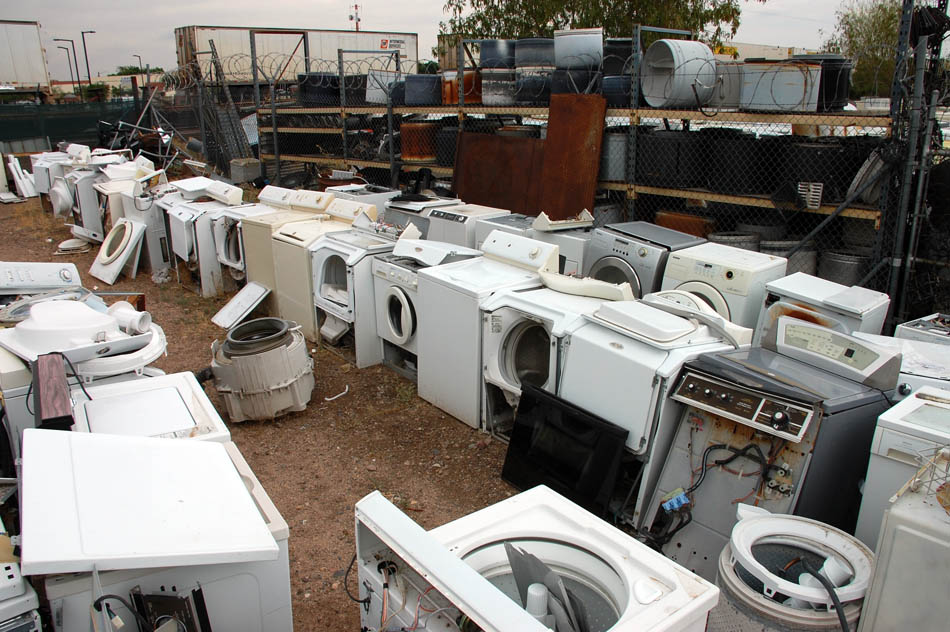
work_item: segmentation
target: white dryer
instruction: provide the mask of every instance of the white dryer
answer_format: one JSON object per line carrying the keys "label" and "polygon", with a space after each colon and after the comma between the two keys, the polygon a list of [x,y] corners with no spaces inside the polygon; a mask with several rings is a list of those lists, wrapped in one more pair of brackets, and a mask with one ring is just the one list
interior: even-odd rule
{"label": "white dryer", "polygon": [[71,430],[79,432],[227,442],[231,439],[228,429],[193,374],[188,371],[140,380],[89,386],[72,390],[74,424]]}
{"label": "white dryer", "polygon": [[633,459],[616,488],[629,500],[610,508],[618,520],[637,528],[643,520],[644,505],[651,497],[678,426],[682,405],[667,398],[684,363],[706,353],[731,350],[749,345],[753,331],[732,324],[703,310],[696,310],[648,295],[641,301],[606,302],[569,336],[566,356],[557,394],[563,399],[628,431],[626,449]]}
{"label": "white dryer", "polygon": [[455,206],[431,209],[428,213],[429,226],[425,238],[430,240],[451,243],[470,248],[475,248],[477,242],[476,233],[476,225],[479,220],[505,216],[510,215],[510,211],[496,208],[472,204],[462,204]]}
{"label": "white dryer", "polygon": [[475,227],[476,242],[474,247],[480,249],[483,243],[489,234],[495,230],[500,230],[507,233],[514,234],[530,238],[535,218],[530,216],[518,213],[512,213],[510,214],[488,219],[477,219]]}
{"label": "white dryer", "polygon": [[[360,597],[369,601],[360,614],[364,627],[373,627],[383,618],[384,572],[387,562],[391,563],[388,585],[389,603],[402,602],[420,606],[430,613],[421,628],[415,624],[414,606],[391,613],[392,628],[411,627],[432,631],[445,628],[462,617],[482,630],[535,632],[568,628],[606,632],[645,630],[657,632],[700,632],[706,628],[707,615],[719,598],[719,589],[546,487],[539,486],[426,532],[376,491],[356,503],[356,539]],[[556,626],[555,611],[564,621]],[[550,573],[549,583],[538,575]]]}
{"label": "white dryer", "polygon": [[750,251],[716,243],[709,242],[669,253],[662,284],[662,290],[683,290],[699,296],[727,320],[743,327],[755,328],[760,308],[764,301],[767,283],[785,276],[787,262],[785,258]]}
{"label": "white dryer", "polygon": [[479,306],[484,299],[501,290],[521,288],[536,288],[541,286],[540,271],[555,272],[557,267],[558,246],[498,231],[489,235],[482,247],[484,257],[444,265],[420,271],[419,282],[418,392],[421,397],[474,428],[481,426],[481,375],[482,329]]}
{"label": "white dryer", "polygon": [[403,238],[397,240],[392,253],[377,255],[372,264],[376,310],[376,331],[383,344],[383,363],[412,380],[417,379],[417,335],[418,325],[417,306],[418,271],[425,268],[482,255],[480,251],[442,242]]}
{"label": "white dryer", "polygon": [[705,239],[642,221],[610,224],[593,229],[583,271],[585,276],[614,283],[629,282],[637,298],[660,289],[669,253],[705,243]]}
{"label": "white dryer", "polygon": [[229,269],[230,274],[237,280],[242,280],[245,276],[244,248],[242,232],[242,220],[247,217],[262,215],[274,212],[273,208],[260,204],[251,204],[226,208],[216,212],[212,220],[212,228],[218,261]]}
{"label": "white dryer", "polygon": [[845,333],[864,332],[872,334],[880,334],[887,314],[890,298],[887,294],[857,286],[846,286],[801,272],[797,272],[767,283],[765,299],[760,308],[753,345],[758,345],[765,333],[780,316],[789,315],[794,317],[804,308],[807,312],[816,313],[819,319],[825,317],[831,319],[825,326],[833,327],[838,326]]}
{"label": "white dryer", "polygon": [[351,327],[355,337],[356,367],[361,368],[382,362],[382,344],[376,330],[376,309],[372,265],[374,255],[391,252],[398,236],[396,232],[388,232],[382,224],[358,220],[350,230],[325,234],[310,246],[313,298],[318,318],[323,318],[319,331],[322,338],[335,344]]}
{"label": "white dryer", "polygon": [[547,288],[523,290],[508,290],[499,292],[482,302],[482,425],[495,436],[507,440],[509,435],[523,384],[531,384],[555,395],[566,352],[565,337],[584,322],[583,316],[592,314],[604,303],[606,299],[568,294]]}

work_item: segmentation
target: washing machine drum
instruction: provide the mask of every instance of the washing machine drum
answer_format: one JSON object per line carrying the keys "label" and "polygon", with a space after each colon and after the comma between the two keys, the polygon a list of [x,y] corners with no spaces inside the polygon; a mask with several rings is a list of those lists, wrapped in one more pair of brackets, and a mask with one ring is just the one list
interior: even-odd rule
{"label": "washing machine drum", "polygon": [[536,322],[525,320],[513,327],[506,336],[502,345],[502,368],[507,381],[518,387],[526,383],[543,388],[550,379],[551,335],[544,326]]}
{"label": "washing machine drum", "polygon": [[128,246],[132,236],[133,228],[129,222],[121,221],[110,230],[103,243],[97,258],[100,264],[106,265],[110,264],[120,257]]}
{"label": "washing machine drum", "polygon": [[599,259],[593,263],[587,276],[599,280],[614,284],[629,283],[636,298],[641,298],[642,291],[639,277],[633,267],[625,260],[619,257],[613,256],[607,256]]}
{"label": "washing machine drum", "polygon": [[677,286],[675,289],[693,294],[703,300],[721,316],[727,320],[731,320],[730,310],[727,302],[724,296],[716,289],[707,283],[700,281],[687,281]]}
{"label": "washing machine drum", "polygon": [[415,334],[417,322],[415,310],[411,299],[402,288],[395,286],[390,286],[386,293],[385,304],[389,332],[395,342],[399,344],[406,344]]}
{"label": "washing machine drum", "polygon": [[48,196],[55,216],[63,216],[67,214],[72,210],[73,204],[73,196],[71,191],[64,179],[56,179],[50,188]]}
{"label": "washing machine drum", "polygon": [[241,245],[240,232],[237,222],[232,222],[228,224],[225,235],[224,242],[221,254],[225,260],[222,262],[233,267],[243,268],[243,263]]}

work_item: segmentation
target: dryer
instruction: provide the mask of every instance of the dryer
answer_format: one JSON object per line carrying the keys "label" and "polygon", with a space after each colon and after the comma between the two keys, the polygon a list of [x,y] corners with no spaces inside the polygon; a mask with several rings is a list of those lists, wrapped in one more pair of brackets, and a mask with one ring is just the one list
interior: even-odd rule
{"label": "dryer", "polygon": [[392,252],[398,234],[381,224],[365,221],[363,217],[349,230],[325,234],[310,246],[313,300],[318,316],[324,318],[319,330],[321,337],[335,344],[348,330],[353,329],[355,341],[356,365],[361,368],[382,362],[382,344],[376,332],[376,311],[372,265],[374,255]]}
{"label": "dryer", "polygon": [[[390,614],[393,628],[411,627],[432,632],[449,627],[461,617],[485,631],[516,630],[530,632],[567,628],[604,631],[647,630],[658,632],[700,632],[706,628],[707,615],[719,598],[719,589],[546,487],[539,486],[426,532],[403,514],[377,490],[356,503],[356,557],[361,597],[369,600],[360,612],[362,625],[371,630],[385,617],[383,596],[412,606]],[[421,623],[413,613],[423,607],[431,614]],[[558,612],[564,622],[557,626],[552,612]],[[556,608],[569,601],[574,607]],[[577,628],[566,622],[577,618]],[[387,583],[383,573],[389,567]],[[550,574],[547,582],[539,576]]]}
{"label": "dryer", "polygon": [[483,257],[430,268],[419,272],[418,392],[420,396],[473,428],[481,427],[481,376],[482,328],[479,305],[498,290],[541,287],[540,271],[554,272],[557,268],[558,246],[499,231],[493,231],[482,245]]}
{"label": "dryer", "polygon": [[614,283],[629,282],[637,297],[659,290],[669,253],[705,243],[705,239],[642,221],[611,224],[593,229],[583,272],[587,276]]}
{"label": "dryer", "polygon": [[431,209],[428,213],[429,226],[425,238],[430,240],[450,243],[474,249],[477,241],[476,234],[476,225],[479,220],[510,215],[510,211],[496,208],[472,204],[461,204],[454,206]]}
{"label": "dryer", "polygon": [[796,316],[804,308],[807,312],[818,313],[818,318],[826,317],[839,324],[844,333],[862,332],[880,335],[887,314],[890,298],[887,294],[857,286],[846,286],[801,272],[797,272],[766,283],[766,295],[758,316],[753,344],[758,345],[763,336],[780,315]]}
{"label": "dryer", "polygon": [[609,505],[609,511],[618,521],[638,529],[642,523],[644,506],[651,496],[676,430],[682,406],[667,397],[684,363],[704,354],[749,346],[752,336],[752,329],[738,327],[703,308],[678,305],[662,295],[648,295],[639,301],[606,302],[568,337],[566,356],[557,395],[568,402],[626,430],[626,462],[615,489],[621,498]]}
{"label": "dryer", "polygon": [[767,283],[785,276],[787,262],[785,258],[750,251],[716,243],[709,242],[676,251],[669,254],[661,286],[663,290],[683,290],[699,296],[725,318],[738,325],[751,328],[755,327],[760,308],[764,301]]}
{"label": "dryer", "polygon": [[568,294],[547,288],[500,291],[481,303],[482,319],[482,426],[495,436],[504,440],[509,438],[523,384],[531,384],[553,394],[556,393],[566,354],[566,338],[573,330],[584,322],[583,316],[593,314],[607,299]]}
{"label": "dryer", "polygon": [[474,247],[480,249],[487,236],[494,230],[500,230],[507,233],[518,235],[526,237],[531,237],[533,223],[535,218],[530,216],[518,213],[513,213],[489,219],[477,219],[475,226],[476,243]]}
{"label": "dryer", "polygon": [[383,344],[383,362],[406,377],[415,381],[417,377],[417,336],[418,324],[417,305],[418,271],[425,268],[482,255],[479,251],[441,242],[401,238],[396,243],[392,253],[377,255],[372,263],[376,311],[376,331]]}
{"label": "dryer", "polygon": [[215,212],[212,221],[212,228],[216,252],[219,263],[228,268],[231,275],[235,280],[241,280],[245,278],[245,271],[244,248],[242,230],[242,220],[247,217],[262,215],[274,212],[274,208],[260,204],[250,204],[241,206],[225,208]]}
{"label": "dryer", "polygon": [[188,371],[132,381],[88,386],[84,389],[74,388],[71,393],[74,423],[72,430],[78,432],[224,442],[229,442],[231,438],[228,429],[193,374]]}

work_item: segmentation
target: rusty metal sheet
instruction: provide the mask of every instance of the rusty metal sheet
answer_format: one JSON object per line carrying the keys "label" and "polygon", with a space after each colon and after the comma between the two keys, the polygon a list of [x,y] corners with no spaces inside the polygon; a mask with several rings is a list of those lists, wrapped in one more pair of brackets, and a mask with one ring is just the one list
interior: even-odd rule
{"label": "rusty metal sheet", "polygon": [[464,202],[494,207],[534,216],[539,213],[539,187],[544,143],[542,139],[499,136],[479,133],[463,132],[459,137],[453,181],[456,193]]}
{"label": "rusty metal sheet", "polygon": [[585,209],[592,210],[597,187],[606,105],[605,99],[601,95],[557,94],[551,96],[548,128],[540,180],[540,207],[553,221],[575,216]]}

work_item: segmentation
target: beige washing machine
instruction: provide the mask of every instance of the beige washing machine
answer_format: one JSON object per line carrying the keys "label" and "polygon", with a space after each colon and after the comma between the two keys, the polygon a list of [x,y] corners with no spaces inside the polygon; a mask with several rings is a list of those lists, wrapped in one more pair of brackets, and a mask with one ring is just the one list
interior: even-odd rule
{"label": "beige washing machine", "polygon": [[273,233],[273,268],[275,272],[277,313],[282,318],[295,321],[301,326],[301,331],[307,339],[318,340],[317,324],[313,300],[313,286],[311,268],[309,246],[324,234],[351,229],[352,223],[333,219],[312,219],[285,224]]}

